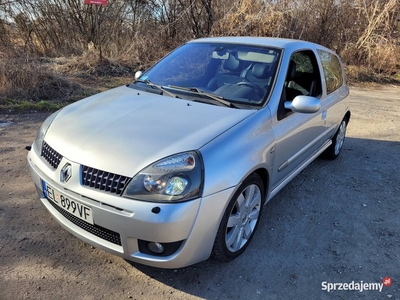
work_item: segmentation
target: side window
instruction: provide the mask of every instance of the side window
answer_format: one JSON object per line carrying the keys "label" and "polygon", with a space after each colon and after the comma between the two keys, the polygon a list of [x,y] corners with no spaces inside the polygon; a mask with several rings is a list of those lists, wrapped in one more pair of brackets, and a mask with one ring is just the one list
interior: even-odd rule
{"label": "side window", "polygon": [[[289,94],[291,92],[297,95],[301,92],[300,96],[301,95],[305,95],[312,96],[316,97],[321,94],[321,83],[319,70],[316,58],[314,54],[315,53],[310,50],[306,51],[300,51],[293,54],[290,61],[289,68],[287,76],[286,85],[288,91],[289,88]],[[291,101],[295,97],[291,97],[288,94],[287,101]],[[294,89],[298,91],[290,90]]]}
{"label": "side window", "polygon": [[327,90],[327,94],[329,94],[341,87],[343,83],[343,75],[341,65],[338,57],[331,53],[321,50],[317,50],[320,57],[323,69]]}
{"label": "side window", "polygon": [[319,97],[322,93],[322,89],[321,78],[316,57],[312,50],[306,50],[304,51],[299,51],[292,54],[287,72],[285,83],[282,93],[280,104],[278,111],[278,120],[280,120],[291,114],[293,112],[284,108],[284,101],[292,101],[296,96],[303,95],[315,97]]}

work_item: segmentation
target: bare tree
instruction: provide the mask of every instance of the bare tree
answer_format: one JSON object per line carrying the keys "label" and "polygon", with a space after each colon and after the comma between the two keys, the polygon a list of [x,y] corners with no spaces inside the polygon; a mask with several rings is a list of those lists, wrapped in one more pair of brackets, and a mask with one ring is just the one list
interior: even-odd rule
{"label": "bare tree", "polygon": [[[83,0],[0,0],[0,47],[38,55],[57,56],[80,55],[86,51],[89,44],[93,43],[95,51],[103,50],[105,56],[132,63],[136,62],[147,64],[155,60],[179,44],[190,39],[213,35],[245,35],[281,37],[303,39],[322,44],[341,53],[348,63],[363,64],[385,72],[396,67],[399,54],[396,37],[397,33],[397,18],[400,7],[399,0],[231,0],[112,0],[107,6],[85,5]],[[378,66],[373,58],[380,55],[386,59],[390,68],[385,67],[380,58]]]}

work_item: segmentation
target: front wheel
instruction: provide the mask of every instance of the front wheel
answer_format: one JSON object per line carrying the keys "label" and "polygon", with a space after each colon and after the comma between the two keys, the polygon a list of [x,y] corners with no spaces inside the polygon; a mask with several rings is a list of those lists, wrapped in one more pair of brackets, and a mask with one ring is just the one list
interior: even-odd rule
{"label": "front wheel", "polygon": [[332,145],[327,148],[323,153],[323,157],[331,160],[336,159],[339,155],[343,146],[345,138],[347,126],[347,124],[346,120],[342,120],[342,121],[337,131],[332,140]]}
{"label": "front wheel", "polygon": [[251,241],[259,221],[261,213],[264,197],[264,186],[260,176],[254,173],[247,178],[240,186],[229,203],[220,224],[214,244],[212,256],[221,261],[229,261],[234,259],[242,253]]}

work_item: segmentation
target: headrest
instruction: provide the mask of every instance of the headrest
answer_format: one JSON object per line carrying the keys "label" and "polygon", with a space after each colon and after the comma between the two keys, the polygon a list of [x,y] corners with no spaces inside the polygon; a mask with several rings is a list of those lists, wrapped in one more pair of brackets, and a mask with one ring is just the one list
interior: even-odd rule
{"label": "headrest", "polygon": [[295,62],[291,60],[289,64],[288,75],[288,79],[290,80],[295,78],[296,74],[296,64]]}
{"label": "headrest", "polygon": [[231,71],[237,71],[241,69],[241,65],[240,61],[236,59],[233,55],[230,54],[228,59],[225,60],[223,66],[224,69]]}
{"label": "headrest", "polygon": [[270,74],[270,69],[271,69],[269,64],[267,64],[255,63],[252,68],[252,72],[253,76],[260,79],[264,79],[268,77]]}

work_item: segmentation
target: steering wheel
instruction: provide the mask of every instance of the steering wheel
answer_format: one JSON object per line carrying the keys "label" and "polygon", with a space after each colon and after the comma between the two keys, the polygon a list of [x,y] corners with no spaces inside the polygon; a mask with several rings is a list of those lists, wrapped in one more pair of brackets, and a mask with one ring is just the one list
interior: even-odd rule
{"label": "steering wheel", "polygon": [[250,87],[255,90],[260,97],[262,97],[264,94],[264,92],[262,88],[261,88],[257,85],[253,83],[247,81],[243,81],[238,83],[235,85],[242,86],[246,86]]}

